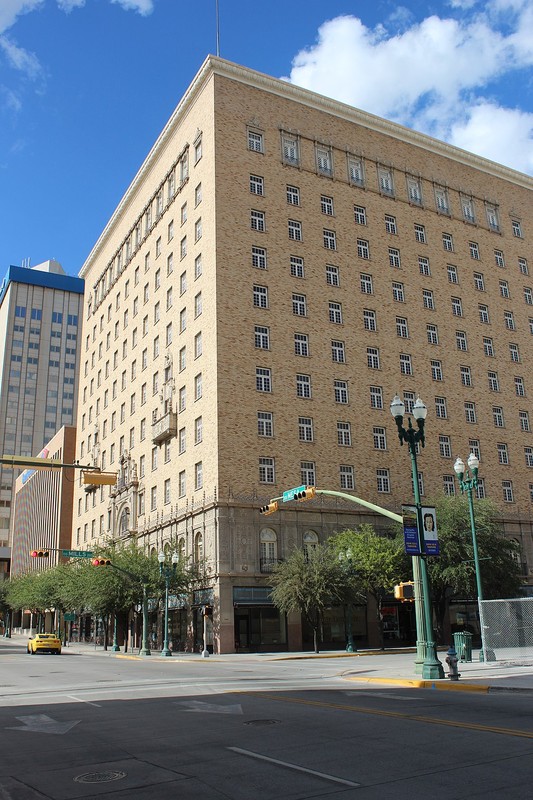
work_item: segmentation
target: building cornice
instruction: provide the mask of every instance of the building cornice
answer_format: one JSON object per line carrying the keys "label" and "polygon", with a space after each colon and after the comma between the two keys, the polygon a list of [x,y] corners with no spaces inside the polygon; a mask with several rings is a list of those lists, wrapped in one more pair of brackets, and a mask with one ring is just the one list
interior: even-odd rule
{"label": "building cornice", "polygon": [[225,60],[210,54],[205,60],[157,139],[80,270],[80,277],[85,277],[100,253],[109,235],[136,194],[138,188],[144,181],[158,159],[168,138],[172,135],[179,121],[183,118],[213,75],[227,78],[329,114],[443,157],[529,190],[533,189],[532,177],[422,133],[290,83]]}

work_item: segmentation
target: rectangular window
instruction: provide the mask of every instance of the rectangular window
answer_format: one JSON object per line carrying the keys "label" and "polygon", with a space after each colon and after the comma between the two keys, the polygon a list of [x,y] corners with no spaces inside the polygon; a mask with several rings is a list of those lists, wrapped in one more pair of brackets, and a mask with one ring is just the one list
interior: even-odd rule
{"label": "rectangular window", "polygon": [[313,422],[312,418],[304,417],[299,417],[298,419],[299,441],[308,442],[313,442]]}
{"label": "rectangular window", "polygon": [[250,175],[250,179],[249,183],[250,191],[253,194],[260,195],[264,195],[264,181],[263,177],[255,175]]}
{"label": "rectangular window", "polygon": [[255,326],[254,333],[255,348],[263,349],[267,350],[270,349],[269,328],[264,326]]}
{"label": "rectangular window", "polygon": [[434,310],[434,303],[433,292],[430,290],[423,290],[423,307],[430,310]]}
{"label": "rectangular window", "polygon": [[357,239],[357,253],[358,257],[369,260],[370,257],[369,250],[369,244],[367,240]]}
{"label": "rectangular window", "polygon": [[503,498],[504,502],[510,502],[510,503],[514,502],[513,490],[512,481],[508,480],[502,482],[502,486]]}
{"label": "rectangular window", "polygon": [[250,223],[252,230],[259,232],[265,232],[265,213],[260,211],[255,210],[251,210]]}
{"label": "rectangular window", "polygon": [[195,464],[195,490],[203,489],[203,465],[201,461]]}
{"label": "rectangular window", "polygon": [[448,496],[455,496],[455,483],[453,475],[443,475],[443,493]]}
{"label": "rectangular window", "polygon": [[294,315],[302,316],[306,316],[306,296],[302,294],[298,294],[292,293],[292,311]]}
{"label": "rectangular window", "polygon": [[427,324],[426,327],[427,337],[428,343],[434,345],[438,345],[438,329],[436,325]]}
{"label": "rectangular window", "polygon": [[435,397],[435,403],[436,417],[442,419],[447,419],[447,409],[446,398],[442,397]]}
{"label": "rectangular window", "polygon": [[368,347],[367,350],[367,364],[369,368],[374,369],[380,369],[380,363],[379,348],[372,348]]}
{"label": "rectangular window", "polygon": [[412,368],[412,364],[411,355],[407,354],[400,354],[400,373],[404,375],[412,375],[413,373]]}
{"label": "rectangular window", "polygon": [[320,199],[320,208],[322,213],[328,215],[332,216],[334,212],[333,207],[333,198],[323,195],[322,195]]}
{"label": "rectangular window", "polygon": [[350,183],[360,186],[364,186],[364,172],[362,159],[352,156],[347,156],[348,170],[348,174]]}
{"label": "rectangular window", "polygon": [[256,387],[257,391],[264,392],[272,392],[272,387],[271,370],[267,368],[256,368]]}
{"label": "rectangular window", "polygon": [[467,387],[471,387],[472,385],[471,371],[470,367],[466,366],[461,366],[460,368],[461,382],[463,386]]}
{"label": "rectangular window", "polygon": [[489,310],[487,305],[483,304],[478,304],[478,309],[480,322],[486,324],[490,324]]}
{"label": "rectangular window", "polygon": [[392,171],[389,169],[381,167],[382,168],[378,168],[378,179],[380,192],[387,195],[392,196],[394,195],[394,189]]}
{"label": "rectangular window", "polygon": [[498,462],[503,465],[509,465],[509,459],[508,448],[506,443],[497,443]]}
{"label": "rectangular window", "polygon": [[[197,402],[202,396],[202,390],[203,384],[202,377],[202,373],[200,373],[195,376],[194,381],[194,398]],[[270,379],[270,370],[266,370],[269,374],[268,378]],[[184,397],[185,399],[185,394]]]}
{"label": "rectangular window", "polygon": [[333,362],[340,363],[345,363],[345,343],[334,339],[331,343],[332,358]]}
{"label": "rectangular window", "polygon": [[518,265],[520,273],[524,275],[528,275],[528,263],[526,258],[520,257],[518,259]]}
{"label": "rectangular window", "polygon": [[334,380],[334,398],[336,403],[344,404],[348,404],[349,397],[348,396],[348,385],[346,381]]}
{"label": "rectangular window", "polygon": [[464,403],[465,417],[467,423],[476,423],[476,412],[475,403],[470,401]]}
{"label": "rectangular window", "polygon": [[494,251],[494,255],[496,266],[503,268],[505,267],[505,262],[503,252],[500,250],[495,249]]}
{"label": "rectangular window", "polygon": [[486,356],[493,357],[494,355],[494,349],[493,342],[492,338],[484,337],[483,342],[484,353]]}
{"label": "rectangular window", "polygon": [[390,493],[390,481],[389,470],[381,468],[376,470],[377,488],[378,493]]}
{"label": "rectangular window", "polygon": [[337,422],[337,441],[338,445],[343,446],[351,446],[351,427],[349,422]]}
{"label": "rectangular window", "polygon": [[461,197],[461,205],[463,216],[463,218],[466,222],[473,223],[475,222],[475,218],[473,201],[471,198]]}
{"label": "rectangular window", "polygon": [[259,482],[264,483],[273,484],[275,481],[275,463],[273,458],[265,457],[259,457]]}
{"label": "rectangular window", "polygon": [[326,265],[326,284],[334,286],[340,286],[339,271],[338,267],[330,265]]}
{"label": "rectangular window", "polygon": [[396,219],[394,216],[385,214],[385,229],[387,233],[392,234],[397,234],[397,228]]}
{"label": "rectangular window", "polygon": [[373,294],[373,283],[372,276],[368,274],[364,273],[360,273],[360,288],[362,293],[367,294]]}
{"label": "rectangular window", "polygon": [[525,391],[524,380],[522,377],[516,376],[514,377],[515,391],[516,395],[520,397],[525,397]]}
{"label": "rectangular window", "polygon": [[263,153],[263,134],[253,131],[248,130],[248,149],[255,152]]}
{"label": "rectangular window", "polygon": [[299,143],[296,137],[286,134],[282,134],[282,151],[283,161],[288,164],[295,166],[299,165]]}
{"label": "rectangular window", "polygon": [[492,408],[493,422],[495,427],[502,428],[504,427],[504,422],[503,407],[493,406]]}
{"label": "rectangular window", "polygon": [[352,490],[355,488],[354,477],[354,470],[353,466],[345,465],[340,465],[340,486],[341,490]]}
{"label": "rectangular window", "polygon": [[354,206],[354,217],[356,224],[367,225],[366,208],[361,206]]}
{"label": "rectangular window", "polygon": [[302,241],[302,226],[301,222],[294,220],[288,220],[288,236],[290,240],[298,241]]}
{"label": "rectangular window", "polygon": [[402,317],[396,317],[396,328],[397,336],[404,338],[408,338],[409,335],[408,330],[408,326],[407,319]]}
{"label": "rectangular window", "polygon": [[448,264],[447,269],[448,281],[453,284],[458,284],[459,282],[457,268],[456,266]]}
{"label": "rectangular window", "polygon": [[304,278],[304,259],[300,257],[292,256],[290,258],[290,272],[291,276],[299,278]]}
{"label": "rectangular window", "polygon": [[370,331],[377,331],[377,323],[376,312],[368,309],[364,309],[363,313],[364,329]]}
{"label": "rectangular window", "polygon": [[433,360],[431,362],[431,373],[433,381],[442,381],[443,379],[442,365],[441,361]]}
{"label": "rectangular window", "polygon": [[300,192],[299,188],[291,185],[287,185],[286,190],[286,197],[288,205],[300,206]]}
{"label": "rectangular window", "polygon": [[373,443],[374,449],[381,450],[386,450],[386,432],[384,427],[373,427]]}
{"label": "rectangular window", "polygon": [[452,454],[450,437],[446,435],[439,435],[439,451],[441,456],[447,458],[451,458]]}
{"label": "rectangular window", "polygon": [[371,408],[378,409],[383,409],[383,392],[382,387],[372,386],[370,388],[370,402]]}
{"label": "rectangular window", "polygon": [[421,275],[427,276],[431,276],[430,268],[429,259],[425,257],[418,257],[419,271]]}
{"label": "rectangular window", "polygon": [[524,448],[525,460],[525,462],[527,467],[533,467],[533,447],[528,446]]}
{"label": "rectangular window", "polygon": [[439,213],[448,214],[450,213],[448,195],[447,190],[443,187],[435,187],[435,201],[437,210]]}
{"label": "rectangular window", "polygon": [[452,235],[447,233],[443,233],[442,236],[443,249],[449,252],[453,252],[454,247],[453,244],[453,239]]}
{"label": "rectangular window", "polygon": [[510,343],[509,345],[509,349],[511,361],[515,362],[516,363],[520,362],[520,357],[519,348],[517,344]]}
{"label": "rectangular window", "polygon": [[529,432],[530,430],[529,413],[526,411],[519,411],[519,419],[520,429],[525,432]]}
{"label": "rectangular window", "polygon": [[529,305],[533,305],[533,292],[531,288],[529,287],[524,287],[524,299],[526,304]]}
{"label": "rectangular window", "polygon": [[463,351],[467,351],[468,349],[467,337],[466,332],[462,331],[455,331],[456,341],[456,345],[458,350]]}
{"label": "rectangular window", "polygon": [[480,260],[480,256],[479,247],[478,243],[471,241],[469,243],[469,250],[471,258],[475,260]]}
{"label": "rectangular window", "polygon": [[317,171],[322,174],[329,176],[333,175],[332,160],[332,154],[329,147],[316,145],[316,157]]}
{"label": "rectangular window", "polygon": [[329,302],[329,321],[336,324],[342,324],[342,304],[335,302]]}
{"label": "rectangular window", "polygon": [[417,243],[427,243],[426,236],[425,226],[421,224],[415,224],[414,227],[415,239]]}
{"label": "rectangular window", "polygon": [[499,392],[499,381],[497,372],[491,371],[487,372],[488,380],[489,390],[495,392]]}
{"label": "rectangular window", "polygon": [[521,224],[519,221],[513,220],[512,223],[512,228],[513,236],[514,236],[518,238],[522,238],[522,233]]}
{"label": "rectangular window", "polygon": [[309,338],[307,334],[294,333],[294,347],[295,355],[305,357],[309,357]]}
{"label": "rectangular window", "polygon": [[309,375],[297,374],[296,377],[296,396],[303,398],[311,398],[311,379]]}
{"label": "rectangular window", "polygon": [[264,412],[258,411],[257,416],[257,421],[258,435],[261,436],[270,438],[273,437],[273,416],[272,412]]}
{"label": "rectangular window", "polygon": [[323,244],[326,249],[331,250],[336,250],[337,248],[336,235],[335,231],[327,229],[323,229]]}
{"label": "rectangular window", "polygon": [[267,262],[266,249],[260,247],[252,246],[252,266],[259,269],[267,269]]}
{"label": "rectangular window", "polygon": [[388,251],[389,259],[389,263],[390,267],[399,269],[401,266],[401,260],[400,253],[399,249],[395,248],[390,248],[389,246]]}
{"label": "rectangular window", "polygon": [[507,312],[504,312],[504,317],[505,327],[509,330],[515,330],[516,327],[515,324],[513,312],[509,311],[505,311]]}
{"label": "rectangular window", "polygon": [[263,308],[268,308],[268,288],[264,286],[254,285],[253,288],[253,303],[254,307]]}
{"label": "rectangular window", "polygon": [[421,205],[422,201],[422,196],[420,183],[418,179],[409,177],[407,180],[408,198],[410,203],[417,205]]}

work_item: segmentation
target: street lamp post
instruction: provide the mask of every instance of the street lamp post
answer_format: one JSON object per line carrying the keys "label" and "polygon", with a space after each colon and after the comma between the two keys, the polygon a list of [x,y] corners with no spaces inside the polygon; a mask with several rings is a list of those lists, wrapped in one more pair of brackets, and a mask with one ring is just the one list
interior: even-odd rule
{"label": "street lamp post", "polygon": [[172,553],[171,565],[165,564],[165,554],[162,550],[158,555],[160,575],[164,576],[165,582],[164,626],[164,641],[161,655],[167,657],[171,657],[172,653],[169,647],[168,628],[168,606],[169,586],[171,578],[175,575],[179,558],[177,553]]}
{"label": "street lamp post", "polygon": [[[478,603],[478,617],[479,615],[479,602],[483,600],[483,593],[478,550],[473,498],[473,490],[477,488],[478,484],[478,476],[479,460],[474,453],[470,453],[467,461],[468,467],[467,471],[463,460],[459,457],[457,458],[454,467],[458,480],[462,494],[467,493],[469,510],[474,560],[476,582]],[[485,660],[485,649],[483,631],[480,625],[481,645],[480,660]],[[465,478],[465,473],[471,476]]]}
{"label": "street lamp post", "polygon": [[[356,652],[357,649],[354,642],[352,624],[352,610],[353,606],[351,602],[350,602],[345,605],[346,613],[346,646],[345,648],[346,652],[351,653]],[[351,562],[352,558],[352,551],[348,548],[347,552],[339,552],[339,559],[348,574],[352,566]]]}
{"label": "street lamp post", "polygon": [[[429,579],[424,551],[422,509],[420,498],[419,479],[416,455],[416,445],[420,442],[423,448],[425,443],[424,430],[427,408],[420,398],[416,400],[412,412],[417,424],[417,431],[413,428],[410,415],[408,419],[408,428],[403,428],[403,420],[405,412],[405,405],[397,394],[391,402],[390,409],[397,426],[400,444],[407,443],[411,460],[413,487],[417,517],[418,536],[420,555],[413,556],[413,563],[417,636],[417,668],[420,669],[420,662],[422,658],[421,673],[423,678],[428,679],[444,678],[444,669],[437,657],[432,618],[432,611]],[[422,590],[422,602],[420,602],[420,590]]]}

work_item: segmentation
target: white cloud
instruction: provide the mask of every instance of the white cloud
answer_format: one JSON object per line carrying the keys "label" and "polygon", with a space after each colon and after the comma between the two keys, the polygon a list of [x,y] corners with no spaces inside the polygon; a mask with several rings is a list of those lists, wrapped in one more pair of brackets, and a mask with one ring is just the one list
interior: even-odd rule
{"label": "white cloud", "polygon": [[153,12],[154,5],[153,0],[111,0],[112,3],[117,3],[126,10],[131,10],[136,11],[143,16],[146,16]]}
{"label": "white cloud", "polygon": [[479,153],[492,160],[502,162],[519,171],[533,174],[533,114],[514,109],[507,109],[487,102],[483,102],[470,109],[467,120],[453,124],[449,141],[453,144],[469,151]]}
{"label": "white cloud", "polygon": [[56,0],[59,8],[67,13],[71,11],[75,8],[81,8],[85,6],[85,0]]}
{"label": "white cloud", "polygon": [[1,0],[0,5],[0,33],[2,33],[12,26],[18,16],[32,11],[44,4],[44,0]]}
{"label": "white cloud", "polygon": [[6,57],[9,64],[17,70],[24,73],[27,77],[34,78],[38,77],[41,73],[41,66],[36,56],[32,53],[21,48],[4,35],[0,37],[0,48]]}
{"label": "white cloud", "polygon": [[[533,143],[527,132],[529,114],[504,109],[502,99],[483,97],[490,87],[493,94],[495,82],[517,70],[526,70],[533,62],[533,9],[527,0],[493,0],[493,6],[485,12],[444,19],[434,15],[407,27],[400,33],[393,34],[382,24],[371,30],[354,16],[342,16],[326,22],[319,28],[317,44],[298,53],[294,59],[289,81],[379,115],[445,139],[470,143],[467,149],[504,163],[511,164],[510,150],[515,150],[514,161],[532,168]],[[498,110],[498,117],[508,135],[520,135],[520,157],[511,141],[506,142],[501,131],[483,131],[483,109]],[[504,32],[496,26],[492,14],[499,16],[505,5],[512,8]]]}

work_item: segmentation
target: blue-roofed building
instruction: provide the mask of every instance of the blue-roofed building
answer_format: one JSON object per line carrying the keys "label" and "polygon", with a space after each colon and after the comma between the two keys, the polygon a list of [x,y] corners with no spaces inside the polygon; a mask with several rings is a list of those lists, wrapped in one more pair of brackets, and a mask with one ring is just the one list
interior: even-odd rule
{"label": "blue-roofed building", "polygon": [[[36,456],[63,425],[75,425],[78,391],[84,280],[68,276],[57,261],[49,260],[32,268],[13,266],[9,267],[0,287],[0,455]],[[10,530],[11,510],[15,480],[20,471],[1,466],[0,474],[0,579],[8,574],[11,548],[15,531]]]}

